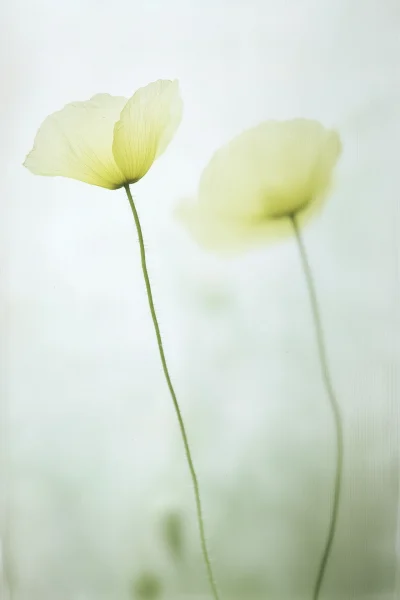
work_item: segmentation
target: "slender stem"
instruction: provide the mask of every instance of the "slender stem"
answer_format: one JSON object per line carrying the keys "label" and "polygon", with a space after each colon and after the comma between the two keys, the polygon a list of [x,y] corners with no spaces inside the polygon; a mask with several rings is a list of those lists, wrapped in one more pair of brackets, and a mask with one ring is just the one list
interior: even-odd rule
{"label": "slender stem", "polygon": [[167,365],[153,299],[146,261],[145,249],[142,231],[139,218],[133,198],[128,183],[125,188],[135,222],[137,230],[140,248],[141,260],[142,269],[147,293],[148,301],[158,345],[163,370],[174,406],[179,425],[194,489],[201,546],[210,585],[213,594],[214,600],[219,600],[219,596],[211,565],[206,542],[204,522],[198,481],[189,445],[188,438],[178,401],[172,384]]}
{"label": "slender stem", "polygon": [[326,347],[318,302],[312,273],[305,247],[295,215],[292,215],[291,218],[296,238],[309,295],[314,322],[317,345],[323,379],[329,401],[330,407],[334,421],[336,436],[336,469],[335,474],[332,509],[327,537],[322,557],[320,563],[312,596],[313,600],[318,600],[319,596],[333,544],[337,523],[341,491],[343,463],[343,430],[341,412],[339,404],[334,391],[327,358]]}

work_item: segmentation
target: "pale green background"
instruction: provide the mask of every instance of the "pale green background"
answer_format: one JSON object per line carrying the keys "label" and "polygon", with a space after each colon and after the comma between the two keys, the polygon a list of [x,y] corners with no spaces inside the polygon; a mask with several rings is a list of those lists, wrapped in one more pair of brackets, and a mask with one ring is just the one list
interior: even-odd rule
{"label": "pale green background", "polygon": [[[144,229],[153,285],[171,371],[184,414],[201,483],[209,545],[223,600],[308,600],[326,532],[333,473],[333,431],[317,360],[308,302],[293,241],[227,261],[203,253],[173,221],[172,210],[178,199],[194,193],[201,170],[215,149],[243,129],[268,118],[312,117],[340,129],[344,147],[335,188],[322,216],[306,230],[305,237],[319,291],[334,381],[345,417],[346,468],[339,528],[322,600],[394,600],[395,593],[399,462],[399,359],[400,7],[398,0],[170,0],[71,0],[67,1],[19,0],[2,3],[1,46],[2,108],[0,228],[1,234],[1,419],[2,517],[7,516],[16,581],[15,600],[129,600],[131,582],[144,570],[153,569],[163,580],[168,600],[209,598],[199,549],[191,484],[172,407],[161,371],[144,292],[133,220],[123,191],[112,192],[67,180],[34,177],[20,166],[44,117],[72,100],[83,100],[98,92],[131,95],[138,87],[160,77],[179,78],[185,105],[184,121],[170,149],[134,189]],[[187,552],[182,576],[160,536],[160,522],[168,510],[183,512]]]}

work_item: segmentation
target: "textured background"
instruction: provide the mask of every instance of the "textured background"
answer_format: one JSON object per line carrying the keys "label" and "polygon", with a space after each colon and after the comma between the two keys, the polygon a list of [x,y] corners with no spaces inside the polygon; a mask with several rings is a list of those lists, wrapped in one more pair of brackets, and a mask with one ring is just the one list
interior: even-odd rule
{"label": "textured background", "polygon": [[[344,147],[335,188],[321,217],[306,230],[305,237],[319,292],[334,382],[345,418],[345,477],[338,533],[324,589],[324,600],[391,600],[400,596],[400,584],[395,594],[398,487],[400,335],[399,321],[400,143],[400,6],[397,0],[219,0],[189,1],[19,0],[2,3],[1,40],[2,108],[0,228],[1,308],[1,507],[3,544],[9,548],[15,591],[13,600],[130,600],[133,582],[149,571],[163,583],[163,598],[207,599],[207,588],[200,556],[191,486],[172,407],[161,371],[141,277],[137,240],[128,203],[122,191],[111,192],[72,181],[34,177],[20,166],[44,117],[72,100],[83,100],[100,91],[130,96],[138,87],[160,77],[180,78],[186,116],[170,149],[134,189],[143,224],[152,279],[170,367],[186,421],[201,484],[209,544],[223,600],[308,600],[326,533],[333,473],[333,429],[318,366],[308,302],[294,241],[267,247],[230,261],[204,254],[173,221],[172,210],[178,199],[194,192],[201,170],[215,149],[236,133],[267,118],[312,117],[340,130]],[[181,522],[183,557],[171,537]]]}

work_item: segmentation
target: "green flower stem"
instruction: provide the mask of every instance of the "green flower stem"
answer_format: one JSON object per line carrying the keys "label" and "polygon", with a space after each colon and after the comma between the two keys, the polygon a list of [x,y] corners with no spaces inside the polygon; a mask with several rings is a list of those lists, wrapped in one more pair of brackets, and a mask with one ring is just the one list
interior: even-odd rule
{"label": "green flower stem", "polygon": [[208,577],[214,600],[219,600],[219,596],[211,565],[206,542],[204,522],[200,497],[199,485],[192,458],[187,435],[178,401],[172,384],[167,365],[153,299],[146,261],[145,249],[142,231],[139,218],[133,198],[128,183],[125,188],[135,222],[139,241],[142,268],[147,294],[149,306],[156,336],[163,370],[174,406],[180,429],[194,489],[201,546]]}
{"label": "green flower stem", "polygon": [[336,465],[332,508],[327,538],[320,563],[312,596],[313,600],[318,600],[320,593],[328,562],[332,549],[337,524],[342,482],[343,460],[343,427],[340,407],[334,391],[327,358],[326,347],[315,286],[311,269],[305,247],[295,215],[292,215],[291,218],[296,238],[309,295],[314,323],[318,351],[323,379],[329,401],[330,407],[334,421],[336,436]]}

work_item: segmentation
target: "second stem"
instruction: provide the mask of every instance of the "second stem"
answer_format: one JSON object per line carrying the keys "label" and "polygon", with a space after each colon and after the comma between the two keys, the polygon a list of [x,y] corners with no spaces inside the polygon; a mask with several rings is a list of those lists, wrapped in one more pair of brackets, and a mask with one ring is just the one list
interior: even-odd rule
{"label": "second stem", "polygon": [[313,600],[318,600],[326,571],[329,558],[331,554],[337,523],[338,516],[342,482],[343,460],[343,429],[341,413],[339,404],[335,394],[329,369],[324,336],[318,301],[314,282],[311,269],[304,244],[295,215],[291,215],[291,219],[295,234],[298,248],[305,277],[310,300],[315,329],[317,345],[323,379],[327,394],[331,411],[333,417],[336,436],[336,465],[334,481],[333,500],[328,532],[313,591]]}

